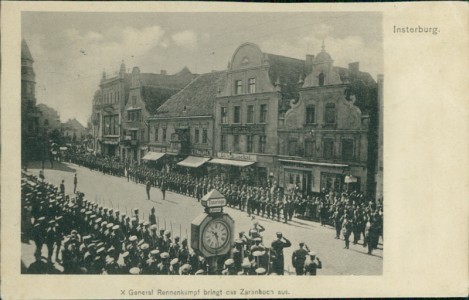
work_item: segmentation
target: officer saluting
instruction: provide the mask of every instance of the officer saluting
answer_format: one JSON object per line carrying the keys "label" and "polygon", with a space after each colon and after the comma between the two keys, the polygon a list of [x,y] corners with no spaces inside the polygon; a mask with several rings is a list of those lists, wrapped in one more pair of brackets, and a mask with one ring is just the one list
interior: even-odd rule
{"label": "officer saluting", "polygon": [[273,263],[273,271],[279,275],[283,275],[284,273],[284,262],[283,249],[291,246],[291,242],[283,236],[281,232],[277,232],[277,240],[273,241],[271,245],[273,249],[276,253],[276,258],[274,262]]}

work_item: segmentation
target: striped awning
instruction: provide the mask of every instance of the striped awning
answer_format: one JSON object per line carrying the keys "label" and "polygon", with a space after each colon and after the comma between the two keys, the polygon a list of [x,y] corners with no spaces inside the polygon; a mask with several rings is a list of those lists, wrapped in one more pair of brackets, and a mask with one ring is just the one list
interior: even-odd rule
{"label": "striped awning", "polygon": [[186,167],[195,168],[199,167],[211,159],[209,158],[202,157],[188,156],[187,158],[182,161],[177,163],[177,165]]}
{"label": "striped awning", "polygon": [[225,159],[221,159],[215,158],[210,161],[210,163],[218,164],[235,166],[240,167],[244,167],[249,166],[255,163],[256,162],[248,161],[230,160]]}
{"label": "striped awning", "polygon": [[156,152],[149,152],[141,159],[146,160],[150,160],[155,161],[163,157],[166,153]]}

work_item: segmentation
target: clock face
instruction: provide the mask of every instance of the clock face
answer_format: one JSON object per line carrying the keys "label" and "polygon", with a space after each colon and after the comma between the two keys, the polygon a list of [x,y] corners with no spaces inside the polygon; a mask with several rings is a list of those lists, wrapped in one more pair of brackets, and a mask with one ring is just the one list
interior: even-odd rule
{"label": "clock face", "polygon": [[209,250],[215,251],[222,248],[229,242],[230,236],[230,230],[224,222],[219,220],[215,220],[208,223],[203,232],[202,241],[205,247]]}

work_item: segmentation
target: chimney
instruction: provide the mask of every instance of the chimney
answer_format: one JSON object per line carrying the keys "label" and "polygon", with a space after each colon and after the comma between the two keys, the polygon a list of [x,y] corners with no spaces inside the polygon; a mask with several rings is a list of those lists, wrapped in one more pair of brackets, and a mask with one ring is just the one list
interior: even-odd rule
{"label": "chimney", "polygon": [[307,75],[311,73],[312,71],[313,62],[314,58],[314,55],[308,55],[307,53],[305,61],[305,70]]}
{"label": "chimney", "polygon": [[160,73],[162,75],[167,75],[167,70],[161,70]]}
{"label": "chimney", "polygon": [[359,62],[352,62],[354,63],[349,63],[349,71],[352,73],[358,73],[359,71]]}

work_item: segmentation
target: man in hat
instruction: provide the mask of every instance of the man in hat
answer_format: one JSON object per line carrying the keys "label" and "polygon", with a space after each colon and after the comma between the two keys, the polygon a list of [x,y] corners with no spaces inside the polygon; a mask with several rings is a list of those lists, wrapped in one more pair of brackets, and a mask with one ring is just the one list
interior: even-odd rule
{"label": "man in hat", "polygon": [[291,242],[287,239],[285,238],[281,232],[277,232],[277,238],[276,240],[272,242],[271,246],[275,253],[276,258],[273,262],[273,271],[279,275],[283,275],[284,273],[284,260],[283,249],[291,246]]}
{"label": "man in hat", "polygon": [[74,176],[74,193],[75,195],[76,191],[78,181],[77,177],[77,173],[75,173]]}
{"label": "man in hat", "polygon": [[150,180],[147,180],[146,185],[147,200],[150,200],[150,196],[151,184]]}
{"label": "man in hat", "polygon": [[299,249],[295,250],[292,255],[292,264],[296,271],[296,275],[303,275],[304,273],[304,265],[309,252],[309,250],[307,246],[304,242],[300,242],[299,247]]}
{"label": "man in hat", "polygon": [[231,258],[230,258],[226,260],[224,264],[224,268],[222,271],[222,275],[236,275],[237,273],[236,269],[234,265],[234,260]]}
{"label": "man in hat", "polygon": [[309,256],[305,262],[304,268],[305,274],[305,275],[316,276],[317,274],[317,269],[321,269],[322,267],[322,263],[318,257],[317,256],[315,252],[311,251],[308,256]]}
{"label": "man in hat", "polygon": [[153,225],[157,223],[156,220],[156,212],[155,214],[156,210],[155,207],[152,207],[151,212],[149,216],[149,221],[150,225]]}

